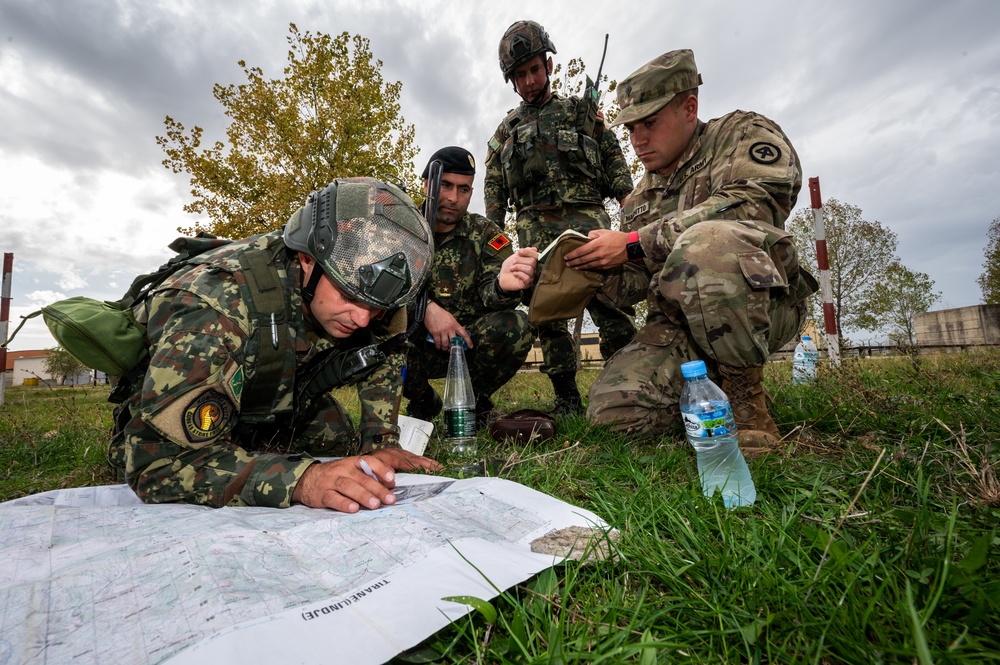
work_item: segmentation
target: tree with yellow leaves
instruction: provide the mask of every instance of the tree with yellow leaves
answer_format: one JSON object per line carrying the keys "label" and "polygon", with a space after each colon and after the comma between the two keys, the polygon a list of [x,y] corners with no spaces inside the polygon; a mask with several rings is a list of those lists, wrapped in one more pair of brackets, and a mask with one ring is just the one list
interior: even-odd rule
{"label": "tree with yellow leaves", "polygon": [[162,163],[175,173],[190,173],[192,202],[184,206],[185,212],[208,216],[209,223],[198,222],[180,232],[191,233],[205,230],[222,237],[239,238],[280,228],[311,192],[339,177],[370,176],[405,186],[412,193],[420,185],[412,164],[416,151],[413,125],[407,125],[400,112],[401,82],[384,83],[380,70],[383,62],[373,59],[367,38],[345,32],[335,37],[322,33],[300,32],[294,23],[289,26],[287,63],[281,78],[266,79],[262,70],[238,61],[246,76],[246,84],[214,85],[213,94],[230,120],[225,140],[203,147],[204,129],[196,125],[190,130],[168,115],[165,120],[166,135],[155,138],[167,156]]}

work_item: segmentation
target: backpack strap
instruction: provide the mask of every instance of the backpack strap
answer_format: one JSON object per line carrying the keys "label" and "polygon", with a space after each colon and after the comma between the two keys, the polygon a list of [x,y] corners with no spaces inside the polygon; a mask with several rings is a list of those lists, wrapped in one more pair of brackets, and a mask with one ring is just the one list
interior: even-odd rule
{"label": "backpack strap", "polygon": [[[40,309],[21,317],[21,321],[19,324],[6,340],[0,340],[0,348],[7,348],[17,334],[27,321],[40,315],[44,312]],[[0,368],[1,371],[6,368]]]}
{"label": "backpack strap", "polygon": [[145,298],[151,291],[184,266],[192,258],[208,251],[232,243],[227,239],[221,239],[206,232],[200,232],[193,238],[183,237],[174,240],[168,247],[178,253],[155,271],[137,276],[124,296],[116,303],[123,309],[131,308],[135,303]]}
{"label": "backpack strap", "polygon": [[239,261],[244,273],[250,308],[255,323],[250,346],[255,350],[257,357],[254,376],[245,387],[241,399],[240,411],[242,417],[258,422],[271,420],[280,382],[288,364],[295,365],[294,348],[288,339],[288,324],[287,301],[277,270],[272,264],[284,246],[283,242],[277,242],[267,248],[249,250],[240,254]]}

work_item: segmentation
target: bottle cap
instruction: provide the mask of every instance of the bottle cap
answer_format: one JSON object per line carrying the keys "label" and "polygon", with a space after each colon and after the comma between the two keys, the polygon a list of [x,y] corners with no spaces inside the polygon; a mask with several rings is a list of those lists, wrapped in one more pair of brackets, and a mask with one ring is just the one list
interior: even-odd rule
{"label": "bottle cap", "polygon": [[697,378],[700,377],[707,376],[707,369],[704,361],[699,360],[683,363],[681,367],[682,374],[685,379]]}
{"label": "bottle cap", "polygon": [[801,337],[802,341],[811,341],[811,337],[807,335],[805,335]]}

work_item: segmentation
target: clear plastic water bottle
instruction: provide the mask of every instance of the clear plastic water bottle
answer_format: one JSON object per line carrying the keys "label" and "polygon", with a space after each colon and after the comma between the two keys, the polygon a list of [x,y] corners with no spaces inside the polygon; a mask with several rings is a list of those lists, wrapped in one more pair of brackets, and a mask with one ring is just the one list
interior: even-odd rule
{"label": "clear plastic water bottle", "polygon": [[727,508],[750,505],[756,500],[756,493],[749,469],[738,445],[737,428],[729,401],[724,392],[707,377],[707,369],[703,360],[682,363],[681,370],[686,382],[681,394],[680,409],[689,443],[695,449],[700,479],[704,495],[711,498],[718,489]]}
{"label": "clear plastic water bottle", "polygon": [[810,336],[806,335],[801,338],[800,342],[795,348],[793,357],[792,378],[794,384],[811,383],[815,380],[816,376],[819,357],[818,350],[812,341]]}
{"label": "clear plastic water bottle", "polygon": [[443,422],[445,439],[450,451],[457,454],[474,454],[477,450],[475,397],[465,355],[465,344],[461,337],[456,336],[451,339],[449,362],[445,385]]}

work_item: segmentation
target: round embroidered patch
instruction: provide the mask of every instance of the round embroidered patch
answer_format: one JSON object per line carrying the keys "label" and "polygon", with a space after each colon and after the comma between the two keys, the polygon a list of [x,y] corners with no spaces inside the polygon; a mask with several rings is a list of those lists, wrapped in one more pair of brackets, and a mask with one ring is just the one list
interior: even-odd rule
{"label": "round embroidered patch", "polygon": [[190,442],[197,443],[204,442],[221,434],[227,430],[235,410],[232,401],[224,394],[211,390],[207,390],[187,406],[183,413],[183,428],[186,436]]}
{"label": "round embroidered patch", "polygon": [[757,142],[750,147],[749,152],[750,158],[759,163],[767,165],[772,164],[778,161],[782,154],[780,148],[773,144],[765,142]]}

